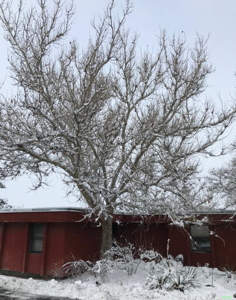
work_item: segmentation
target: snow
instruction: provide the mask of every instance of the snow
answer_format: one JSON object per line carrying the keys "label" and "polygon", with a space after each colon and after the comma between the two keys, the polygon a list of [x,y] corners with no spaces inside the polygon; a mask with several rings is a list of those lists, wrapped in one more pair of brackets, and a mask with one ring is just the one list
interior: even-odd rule
{"label": "snow", "polygon": [[[146,285],[145,269],[149,263],[142,262],[139,267],[136,273],[132,275],[127,275],[124,271],[117,269],[110,275],[106,283],[98,284],[97,278],[86,273],[75,278],[60,280],[50,279],[52,280],[32,279],[34,278],[25,279],[1,275],[0,278],[0,286],[7,289],[42,295],[68,297],[83,300],[91,299],[96,300],[149,300],[153,299],[157,300],[161,299],[172,300],[204,300],[233,299],[236,292],[236,274],[228,272],[233,276],[227,276],[227,272],[222,272],[216,269],[211,269],[207,267],[199,267],[198,269],[201,275],[201,287],[182,292],[177,290],[169,292],[165,290],[156,289],[152,290],[148,289]],[[213,287],[212,284],[212,277],[213,279]]]}

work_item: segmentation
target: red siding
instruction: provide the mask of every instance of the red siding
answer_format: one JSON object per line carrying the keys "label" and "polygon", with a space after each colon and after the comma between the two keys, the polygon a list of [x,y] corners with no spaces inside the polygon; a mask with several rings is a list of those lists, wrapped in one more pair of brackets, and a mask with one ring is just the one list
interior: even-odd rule
{"label": "red siding", "polygon": [[29,242],[28,223],[8,223],[5,224],[1,255],[1,269],[15,271],[24,273],[46,275],[54,275],[54,271],[64,264],[65,260],[64,248],[65,242],[65,223],[51,223],[45,224],[43,252],[41,253],[29,253]]}
{"label": "red siding", "polygon": [[214,226],[213,230],[214,234],[213,237],[214,241],[215,253],[215,258],[217,267],[225,267],[230,270],[234,270],[235,272],[236,262],[236,224],[228,224],[230,225],[225,225],[219,226],[221,225]]}
{"label": "red siding", "polygon": [[43,259],[43,254],[33,253],[27,253],[27,257],[26,261],[25,272],[31,274],[38,274],[43,275],[41,270]]}
{"label": "red siding", "polygon": [[5,224],[4,226],[4,230],[3,243],[1,251],[1,268],[5,270],[10,270],[20,272],[24,272],[24,268],[25,250],[25,246],[27,243],[27,224],[21,223],[22,224],[16,223],[12,223],[10,224]]}
{"label": "red siding", "polygon": [[79,212],[71,211],[40,211],[36,212],[34,211],[31,211],[27,212],[1,212],[0,215],[0,223],[6,222],[19,223],[26,223],[24,222],[30,223],[38,223],[57,222],[77,222],[79,221],[86,222],[89,220],[85,220],[83,214]]}
{"label": "red siding", "polygon": [[184,265],[199,266],[197,265],[204,266],[206,263],[213,267],[213,261],[212,257],[214,254],[214,252],[210,253],[198,252],[192,252],[191,249],[190,243],[189,228],[187,227],[183,229],[184,228],[179,228],[174,226],[170,226],[169,233],[169,240],[170,238],[169,247],[170,245],[169,252],[170,254],[175,257],[179,254],[182,254],[184,258]]}
{"label": "red siding", "polygon": [[50,275],[54,275],[57,270],[65,263],[65,223],[49,223],[48,226],[48,230],[45,242],[46,243],[45,256],[45,274]]}
{"label": "red siding", "polygon": [[187,232],[181,228],[179,228],[174,226],[170,226],[168,227],[169,249],[169,254],[170,254],[174,257],[175,257],[180,254],[182,254],[184,258],[184,263],[188,263],[188,255],[189,243],[189,237]]}
{"label": "red siding", "polygon": [[65,256],[66,261],[73,261],[81,259],[84,260],[95,261],[99,259],[100,248],[101,238],[101,227],[94,226],[90,223],[85,224],[79,223],[66,223],[66,235],[65,252],[66,258]]}
{"label": "red siding", "polygon": [[211,268],[212,266],[212,253],[195,252],[191,252],[191,258],[189,262],[188,261],[188,265],[195,266],[206,266],[204,265],[209,264]]}
{"label": "red siding", "polygon": [[[53,275],[64,263],[81,259],[85,260],[96,261],[99,257],[101,238],[101,227],[97,227],[93,220],[84,220],[82,212],[70,211],[49,211],[41,212],[20,212],[0,213],[0,223],[4,223],[2,236],[0,232],[0,259],[1,269],[43,275]],[[169,225],[168,220],[163,216],[157,216],[150,218],[144,218],[121,215],[114,218],[119,223],[114,223],[114,236],[118,242],[124,245],[128,243],[134,244],[137,248],[141,248],[149,250],[156,250],[164,256],[167,256],[167,242],[169,238],[169,254],[175,256],[179,254],[183,254],[186,265],[204,265],[207,263],[214,267],[225,267],[232,269],[236,264],[236,227],[235,220],[226,215],[210,215],[209,218],[211,223],[210,230],[215,234],[210,236],[211,242],[211,253],[203,253],[191,252],[188,231],[188,227],[184,230]],[[45,223],[43,252],[40,254],[29,253],[29,223],[37,223],[35,222]]]}
{"label": "red siding", "polygon": [[133,223],[135,224],[123,224],[118,226],[115,230],[115,237],[118,242],[124,245],[128,243],[133,244],[136,248],[140,248],[148,250],[154,250],[158,252],[164,256],[166,256],[166,249],[168,234],[168,228],[166,224],[139,224]]}
{"label": "red siding", "polygon": [[27,253],[26,264],[26,273],[45,275],[54,275],[56,270],[62,265],[64,264],[64,254],[65,232],[65,223],[45,223],[44,237],[43,252],[39,254],[35,253]]}

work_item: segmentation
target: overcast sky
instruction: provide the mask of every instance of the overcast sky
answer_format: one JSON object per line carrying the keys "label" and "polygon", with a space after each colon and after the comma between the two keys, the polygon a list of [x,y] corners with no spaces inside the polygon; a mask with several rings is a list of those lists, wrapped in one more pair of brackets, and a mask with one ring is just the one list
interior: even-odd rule
{"label": "overcast sky", "polygon": [[[234,75],[236,68],[236,0],[133,0],[134,9],[127,22],[127,27],[140,34],[139,43],[143,48],[155,49],[158,35],[161,29],[165,29],[168,35],[176,34],[180,36],[184,34],[188,45],[192,47],[197,33],[206,37],[209,35],[208,50],[209,54],[209,60],[213,65],[215,72],[209,77],[207,95],[215,101],[219,101],[219,94],[223,100],[235,98],[235,90],[236,79]],[[22,207],[75,206],[79,205],[73,197],[67,198],[59,178],[52,178],[52,186],[46,189],[41,189],[36,192],[28,192],[32,180],[25,177],[17,180],[6,182],[6,189],[0,190],[0,198],[6,198],[13,206]],[[74,23],[70,37],[76,38],[81,45],[85,45],[91,32],[90,22],[93,17],[102,14],[103,10],[109,2],[105,0],[75,0],[77,9]],[[7,44],[4,40],[2,31],[0,29],[0,63],[1,67],[0,80],[4,80],[8,76],[7,63]],[[223,164],[226,158],[214,160],[205,163],[209,167]],[[7,81],[3,91],[10,95],[12,86]],[[119,10],[124,2],[123,0],[116,0],[117,10]],[[35,2],[32,0],[23,0],[27,5]],[[230,137],[231,139],[235,136],[232,130]],[[13,0],[14,4],[18,0]]]}

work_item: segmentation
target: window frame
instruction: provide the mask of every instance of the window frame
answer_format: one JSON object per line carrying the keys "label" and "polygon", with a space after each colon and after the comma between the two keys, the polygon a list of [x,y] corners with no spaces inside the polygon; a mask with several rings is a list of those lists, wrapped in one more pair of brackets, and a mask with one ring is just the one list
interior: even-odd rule
{"label": "window frame", "polygon": [[[191,252],[198,253],[211,253],[211,247],[210,234],[210,230],[208,225],[204,225],[192,224],[190,226],[190,235],[191,237],[190,242]],[[197,235],[196,232],[196,231],[199,231]],[[204,245],[205,243],[205,247]]]}
{"label": "window frame", "polygon": [[[29,253],[32,254],[42,254],[43,250],[44,242],[44,231],[45,227],[44,223],[31,223],[29,224],[30,230],[30,234],[29,249]],[[37,246],[37,242],[39,243]]]}

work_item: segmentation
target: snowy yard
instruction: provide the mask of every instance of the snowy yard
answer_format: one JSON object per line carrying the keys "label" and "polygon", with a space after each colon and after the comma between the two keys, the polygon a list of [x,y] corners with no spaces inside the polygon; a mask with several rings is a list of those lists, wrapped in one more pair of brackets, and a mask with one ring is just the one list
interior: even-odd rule
{"label": "snowy yard", "polygon": [[151,263],[147,263],[141,262],[134,274],[128,275],[125,271],[116,268],[108,277],[105,283],[98,284],[98,277],[96,278],[87,272],[80,276],[73,278],[61,280],[46,280],[24,279],[0,275],[0,286],[3,288],[37,294],[46,295],[76,298],[82,300],[92,299],[97,300],[143,300],[148,299],[185,300],[202,300],[225,299],[233,299],[236,292],[236,275],[233,273],[222,272],[216,269],[211,269],[207,267],[197,267],[199,276],[198,279],[202,286],[191,289],[187,289],[183,292],[177,290],[167,291],[164,289],[150,289],[147,285],[147,270],[151,268]]}

